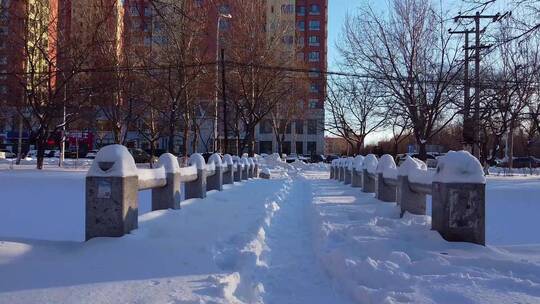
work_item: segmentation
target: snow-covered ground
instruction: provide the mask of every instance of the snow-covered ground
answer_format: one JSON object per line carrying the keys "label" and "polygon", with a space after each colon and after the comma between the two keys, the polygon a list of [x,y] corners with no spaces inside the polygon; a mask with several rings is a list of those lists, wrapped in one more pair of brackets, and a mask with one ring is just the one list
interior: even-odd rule
{"label": "snow-covered ground", "polygon": [[121,238],[97,238],[84,242],[84,170],[0,170],[0,303],[362,303],[540,303],[540,222],[536,219],[540,211],[540,177],[489,177],[487,184],[487,247],[445,241],[435,232],[430,230],[430,216],[407,216],[401,220],[396,205],[375,200],[371,195],[329,179],[325,165],[270,163],[273,180],[253,180],[229,186],[223,192],[211,191],[207,198],[184,201],[181,210],[150,211],[150,192],[140,192],[139,229]]}

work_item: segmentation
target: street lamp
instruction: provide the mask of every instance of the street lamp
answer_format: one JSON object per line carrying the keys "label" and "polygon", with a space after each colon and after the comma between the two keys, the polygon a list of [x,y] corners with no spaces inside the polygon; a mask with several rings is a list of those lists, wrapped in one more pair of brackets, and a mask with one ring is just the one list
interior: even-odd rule
{"label": "street lamp", "polygon": [[219,140],[218,131],[218,116],[219,110],[218,112],[219,96],[219,71],[220,41],[220,25],[222,19],[232,19],[232,14],[227,14],[219,13],[217,23],[216,46],[216,64],[215,73],[216,77],[215,88],[215,97],[214,112],[213,133],[214,141],[213,146],[214,144],[214,152],[217,152]]}

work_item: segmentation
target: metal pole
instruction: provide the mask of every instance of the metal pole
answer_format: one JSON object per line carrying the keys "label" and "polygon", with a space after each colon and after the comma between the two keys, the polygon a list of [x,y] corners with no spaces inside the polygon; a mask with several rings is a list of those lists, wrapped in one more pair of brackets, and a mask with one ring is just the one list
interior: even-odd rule
{"label": "metal pole", "polygon": [[215,153],[218,149],[218,140],[219,142],[218,133],[218,103],[219,95],[218,91],[219,85],[219,59],[220,31],[220,27],[221,15],[219,15],[217,21],[216,44],[216,56],[215,75],[216,79],[215,84],[215,97],[214,110],[213,133],[213,150]]}
{"label": "metal pole", "polygon": [[224,135],[224,143],[222,149],[223,153],[228,153],[228,130],[227,109],[226,88],[225,57],[225,51],[222,47],[221,52],[221,64],[222,72],[221,70],[222,78],[222,88],[223,110],[223,115]]}
{"label": "metal pole", "polygon": [[475,132],[474,134],[475,138],[475,142],[473,152],[474,156],[480,159],[480,100],[480,89],[480,51],[481,47],[480,34],[481,31],[480,26],[480,12],[477,12],[475,18],[475,97],[474,128]]}

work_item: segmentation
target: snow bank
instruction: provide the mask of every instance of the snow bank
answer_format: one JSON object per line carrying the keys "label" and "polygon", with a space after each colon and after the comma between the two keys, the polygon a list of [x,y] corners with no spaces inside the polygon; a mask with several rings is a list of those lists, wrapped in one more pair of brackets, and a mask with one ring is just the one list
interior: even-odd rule
{"label": "snow bank", "polygon": [[[379,303],[384,304],[403,303],[438,304],[471,303],[540,303],[540,263],[539,244],[503,248],[445,241],[438,233],[432,230],[430,217],[407,214],[401,219],[399,207],[395,203],[382,204],[370,194],[366,194],[347,186],[341,185],[328,180],[313,180],[313,197],[314,247],[320,262],[340,291],[347,293],[356,303]],[[511,227],[506,219],[498,224]]]}
{"label": "snow bank", "polygon": [[355,163],[355,170],[360,171],[362,171],[364,159],[364,156],[360,155],[356,156],[354,161]]}
{"label": "snow bank", "polygon": [[436,173],[434,177],[434,181],[448,183],[480,183],[485,184],[486,180],[484,174],[483,169],[479,161],[467,151],[450,151],[444,156],[439,158]]}
{"label": "snow bank", "polygon": [[378,163],[377,157],[373,154],[370,154],[366,156],[363,162],[363,166],[362,168],[367,170],[370,173],[376,173],[376,171]]}
{"label": "snow bank", "polygon": [[[108,145],[99,150],[86,176],[112,176],[117,177],[136,176],[138,172],[133,158],[126,147],[121,145]],[[99,165],[100,162],[104,162],[113,163],[112,167],[107,170],[102,170]]]}
{"label": "snow bank", "polygon": [[180,168],[177,157],[170,153],[163,153],[159,158],[157,164],[158,167],[162,167],[164,168],[166,173],[178,173],[180,169]]}
{"label": "snow bank", "polygon": [[197,169],[201,169],[201,170],[205,168],[206,163],[203,156],[202,155],[198,153],[195,153],[191,155],[189,159],[189,164],[192,165],[196,166]]}

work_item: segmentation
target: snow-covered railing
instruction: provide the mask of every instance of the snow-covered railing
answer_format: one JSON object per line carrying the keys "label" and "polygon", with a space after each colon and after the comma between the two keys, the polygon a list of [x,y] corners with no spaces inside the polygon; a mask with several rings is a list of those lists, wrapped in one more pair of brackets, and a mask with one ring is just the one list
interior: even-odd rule
{"label": "snow-covered railing", "polygon": [[238,173],[238,181],[245,180],[258,176],[258,164],[255,158],[240,158],[227,155],[222,157],[218,154],[211,155],[207,164],[201,155],[196,153],[189,158],[187,167],[180,168],[178,160],[174,155],[167,153],[163,154],[158,160],[156,169],[140,169],[136,167],[134,159],[125,147],[120,145],[111,145],[103,148],[99,151],[86,177],[86,239],[104,236],[122,236],[138,226],[138,198],[137,191],[152,189],[152,210],[173,209],[180,209],[181,196],[181,183],[185,185],[185,199],[196,198],[205,198],[207,191],[214,190],[223,191],[223,184],[233,184]]}
{"label": "snow-covered railing", "polygon": [[401,210],[401,217],[406,212],[413,214],[426,215],[426,195],[432,195],[432,228],[436,230],[446,239],[452,241],[465,241],[485,245],[485,180],[482,167],[476,158],[469,153],[464,151],[455,152],[451,151],[446,156],[439,158],[436,171],[429,170],[424,162],[407,156],[401,166],[397,167],[391,155],[383,155],[379,160],[372,154],[365,157],[359,156],[355,157],[352,162],[350,158],[341,158],[333,161],[331,165],[331,178],[345,182],[350,179],[353,187],[361,187],[363,192],[374,193],[379,200],[387,202],[396,202]]}

